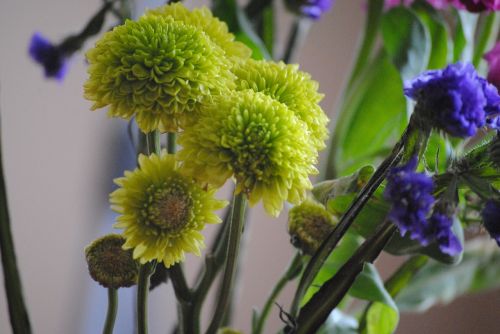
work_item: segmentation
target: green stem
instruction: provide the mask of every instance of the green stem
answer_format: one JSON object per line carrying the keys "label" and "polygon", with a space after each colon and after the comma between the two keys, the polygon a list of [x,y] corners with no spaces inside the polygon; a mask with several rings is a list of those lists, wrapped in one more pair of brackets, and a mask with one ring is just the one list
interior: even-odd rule
{"label": "green stem", "polygon": [[138,330],[138,334],[147,334],[148,330],[147,321],[147,308],[148,296],[150,277],[153,271],[153,267],[154,267],[152,263],[147,263],[140,266],[139,273],[137,292],[137,308]]}
{"label": "green stem", "polygon": [[180,303],[187,303],[191,302],[192,297],[192,293],[187,284],[184,273],[180,264],[176,264],[168,269],[169,277],[171,279],[177,299]]}
{"label": "green stem", "polygon": [[289,37],[283,58],[284,63],[288,63],[297,61],[299,51],[306,39],[310,26],[310,22],[306,19],[296,18],[293,24]]}
{"label": "green stem", "polygon": [[6,186],[4,178],[1,148],[0,149],[0,246],[4,276],[4,282],[8,305],[11,326],[14,333],[31,333],[31,327],[27,309],[24,302],[21,280],[17,265],[14,243],[10,226],[10,219],[8,209]]}
{"label": "green stem", "polygon": [[117,295],[117,289],[113,288],[108,288],[108,308],[106,317],[105,326],[104,324],[103,334],[112,334],[115,322],[117,311],[118,298]]}
{"label": "green stem", "polygon": [[207,330],[207,334],[215,334],[217,331],[224,317],[229,303],[237,267],[240,242],[242,233],[243,232],[246,202],[246,198],[244,192],[234,195],[231,219],[231,224],[229,228],[228,242],[226,254],[226,260],[222,282],[214,314],[211,322]]}
{"label": "green stem", "polygon": [[263,10],[272,4],[272,0],[251,0],[245,8],[245,12],[249,19],[252,19],[260,14]]}
{"label": "green stem", "polygon": [[300,281],[293,300],[290,312],[291,316],[296,316],[300,302],[307,289],[313,281],[327,257],[336,246],[342,237],[347,231],[356,217],[378,187],[381,184],[390,168],[399,162],[402,157],[401,152],[410,134],[413,130],[408,127],[403,134],[400,140],[396,144],[391,153],[381,164],[367,183],[361,190],[350,206],[341,218],[337,226],[329,235],[309,262]]}
{"label": "green stem", "polygon": [[268,298],[259,317],[256,325],[252,333],[255,334],[261,334],[269,314],[274,301],[279,294],[289,281],[293,280],[300,272],[302,268],[302,256],[298,251],[286,270],[284,274],[276,284]]}
{"label": "green stem", "polygon": [[300,334],[315,333],[320,326],[324,323],[331,312],[342,300],[354,282],[357,276],[363,269],[365,263],[374,261],[391,238],[396,230],[396,226],[389,221],[385,221],[379,228],[374,235],[365,241],[352,256],[339,270],[331,279],[326,282],[302,309],[297,319],[297,327],[293,329],[293,333]]}
{"label": "green stem", "polygon": [[167,152],[170,154],[175,154],[176,150],[176,133],[170,132],[168,132],[167,137]]}

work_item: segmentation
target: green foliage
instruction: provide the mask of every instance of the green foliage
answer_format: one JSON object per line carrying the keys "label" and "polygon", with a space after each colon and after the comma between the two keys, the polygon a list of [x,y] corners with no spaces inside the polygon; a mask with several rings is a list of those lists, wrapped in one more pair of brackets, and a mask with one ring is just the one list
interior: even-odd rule
{"label": "green foliage", "polygon": [[455,32],[453,62],[460,61],[472,61],[473,56],[474,44],[474,34],[478,18],[478,14],[474,14],[464,11],[457,11],[456,17],[456,21],[457,27]]}
{"label": "green foliage", "polygon": [[214,0],[213,14],[223,21],[227,23],[230,31],[234,34],[237,40],[247,45],[252,51],[252,58],[259,60],[262,59],[270,59],[271,57],[264,44],[262,41],[254,31],[242,8],[237,4],[236,0]]}
{"label": "green foliage", "polygon": [[433,261],[431,261],[426,265],[409,281],[407,286],[396,298],[396,302],[401,311],[423,311],[438,303],[447,303],[465,293],[472,292],[477,292],[500,287],[500,252],[494,241],[481,238],[466,243],[463,259],[458,265],[452,266],[446,265]]}

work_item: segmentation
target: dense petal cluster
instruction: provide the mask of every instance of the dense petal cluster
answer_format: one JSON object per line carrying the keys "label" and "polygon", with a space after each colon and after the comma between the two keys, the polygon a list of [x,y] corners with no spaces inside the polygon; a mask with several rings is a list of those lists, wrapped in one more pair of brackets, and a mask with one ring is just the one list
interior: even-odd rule
{"label": "dense petal cluster", "polygon": [[84,86],[86,98],[94,102],[93,109],[109,106],[109,116],[128,119],[134,116],[140,129],[146,133],[158,128],[170,131],[176,131],[192,121],[203,98],[217,94],[233,86],[234,75],[230,72],[231,62],[222,49],[214,44],[201,29],[166,16],[158,15],[142,16],[138,21],[129,21],[105,34],[87,54],[89,79]]}
{"label": "dense petal cluster", "polygon": [[432,179],[428,176],[422,173],[418,173],[414,172],[417,165],[417,159],[413,158],[409,163],[400,167],[396,167],[391,170],[388,176],[388,182],[383,195],[392,203],[392,207],[388,217],[399,227],[401,235],[405,235],[408,231],[411,238],[418,241],[423,244],[428,244],[428,225],[427,218],[435,201],[432,192],[434,187]]}
{"label": "dense petal cluster", "polygon": [[461,252],[462,250],[462,246],[459,240],[452,231],[453,218],[448,215],[438,212],[434,212],[429,220],[429,227],[430,231],[428,233],[434,237],[441,251],[446,254],[453,256]]}
{"label": "dense petal cluster", "polygon": [[98,283],[107,288],[114,288],[129,287],[137,283],[138,275],[138,263],[133,259],[131,250],[125,250],[121,248],[125,242],[125,238],[117,234],[109,234],[94,241],[85,248],[85,254],[90,276]]}
{"label": "dense petal cluster", "polygon": [[288,231],[291,237],[291,241],[293,245],[301,250],[306,254],[312,256],[317,250],[323,242],[333,230],[337,222],[335,218],[329,213],[323,205],[312,200],[308,199],[298,205],[293,207],[289,212],[288,227]]}
{"label": "dense petal cluster", "polygon": [[320,19],[322,14],[330,10],[333,4],[334,0],[287,0],[286,3],[288,8],[296,14],[316,20]]}
{"label": "dense petal cluster", "polygon": [[318,103],[323,99],[323,94],[318,93],[319,82],[314,81],[308,73],[303,72],[298,70],[298,65],[288,65],[282,62],[260,61],[250,59],[237,65],[234,70],[236,77],[236,90],[243,90],[250,89],[256,92],[261,92],[286,105],[289,109],[293,111],[298,118],[306,124],[310,132],[310,139],[318,150],[325,148],[325,141],[328,135],[327,126],[328,118]]}
{"label": "dense petal cluster", "polygon": [[500,87],[500,43],[497,43],[491,50],[484,55],[484,59],[488,62],[489,68],[488,74],[486,79],[495,86],[498,90]]}
{"label": "dense petal cluster", "polygon": [[411,239],[416,240],[425,246],[432,242],[436,242],[442,252],[451,255],[457,254],[463,249],[457,237],[453,233],[451,229],[453,222],[451,217],[440,212],[436,211],[428,218],[435,202],[435,199],[432,193],[434,186],[432,178],[422,173],[416,173],[415,170],[417,166],[417,159],[415,156],[405,165],[393,168],[388,175],[388,182],[384,194],[385,198],[389,200],[392,204],[388,217],[398,228],[403,237],[408,231]]}
{"label": "dense petal cluster", "polygon": [[200,250],[204,245],[204,237],[200,232],[204,227],[206,223],[219,223],[220,219],[213,211],[223,208],[228,203],[214,199],[215,189],[205,190],[190,177],[185,175],[182,170],[178,167],[174,156],[165,154],[160,156],[154,154],[148,157],[139,155],[139,167],[132,172],[126,171],[124,177],[114,180],[120,187],[110,195],[110,201],[113,209],[120,214],[114,227],[124,229],[123,234],[126,239],[123,249],[133,249],[133,257],[143,263],[155,260],[162,262],[167,268],[174,264],[183,260],[185,252],[200,254]]}
{"label": "dense petal cluster", "polygon": [[314,166],[318,153],[309,139],[306,125],[288,108],[283,104],[264,94],[250,90],[245,90],[215,98],[214,103],[205,105],[196,125],[188,128],[180,135],[179,142],[183,148],[179,153],[179,157],[190,174],[205,182],[220,186],[229,178],[234,175],[237,182],[237,191],[246,193],[251,204],[256,204],[261,198],[267,212],[275,216],[280,213],[285,199],[297,205],[304,198],[306,189],[313,188],[308,176],[317,172]]}
{"label": "dense petal cluster", "polygon": [[486,203],[481,213],[482,218],[484,226],[490,235],[497,243],[500,247],[500,202],[495,200],[490,200],[486,202]]}
{"label": "dense petal cluster", "polygon": [[174,3],[169,5],[163,6],[147,11],[145,15],[156,15],[173,18],[175,21],[179,21],[187,25],[193,26],[197,29],[202,30],[211,40],[215,44],[223,50],[227,57],[237,61],[246,59],[250,57],[251,51],[247,46],[240,42],[236,41],[234,35],[230,33],[226,23],[213,16],[210,10],[205,7],[193,9],[192,11],[188,10],[182,3]]}
{"label": "dense petal cluster", "polygon": [[469,11],[474,12],[491,11],[495,11],[500,10],[500,0],[459,0],[462,5]]}
{"label": "dense petal cluster", "polygon": [[54,78],[60,81],[63,80],[68,68],[66,55],[62,52],[60,48],[53,44],[39,33],[35,33],[31,39],[28,52],[31,58],[38,63],[44,68],[44,73],[46,78]]}
{"label": "dense petal cluster", "polygon": [[487,123],[496,128],[496,119],[500,111],[500,97],[495,87],[479,76],[471,64],[458,62],[450,65],[441,70],[431,70],[423,73],[414,79],[405,83],[404,94],[417,102],[415,111],[422,124],[428,124],[453,136],[460,137],[474,136],[479,128]]}

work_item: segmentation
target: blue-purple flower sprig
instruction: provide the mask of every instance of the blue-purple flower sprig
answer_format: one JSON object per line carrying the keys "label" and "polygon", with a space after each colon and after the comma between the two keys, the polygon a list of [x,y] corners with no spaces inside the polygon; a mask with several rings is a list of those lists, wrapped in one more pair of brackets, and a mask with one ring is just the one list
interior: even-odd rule
{"label": "blue-purple flower sprig", "polygon": [[484,226],[487,231],[490,235],[497,243],[500,247],[500,201],[496,200],[488,200],[485,205],[481,213],[482,218]]}
{"label": "blue-purple flower sprig", "polygon": [[500,97],[495,86],[494,86],[478,75],[472,64],[459,62],[449,65],[444,69],[427,71],[412,80],[405,82],[404,92],[406,96],[416,101],[414,118],[419,126],[429,126],[443,131],[453,136],[464,138],[475,135],[479,128],[488,125],[493,128],[499,129],[498,118],[500,111]]}
{"label": "blue-purple flower sprig", "polygon": [[311,19],[316,20],[320,19],[322,14],[330,10],[333,4],[334,0],[286,0],[286,5],[287,3],[288,8],[297,14]]}
{"label": "blue-purple flower sprig", "polygon": [[384,196],[392,205],[388,217],[398,228],[402,237],[408,233],[411,239],[417,241],[424,246],[432,242],[436,242],[439,246],[442,252],[453,256],[462,250],[461,244],[451,230],[453,221],[451,217],[440,212],[436,212],[429,218],[431,212],[436,201],[433,195],[434,185],[432,178],[424,173],[419,173],[415,172],[418,162],[417,158],[415,155],[407,164],[393,168],[389,171]]}
{"label": "blue-purple flower sprig", "polygon": [[42,66],[44,70],[44,74],[46,78],[52,78],[62,82],[68,70],[68,61],[72,54],[73,54],[81,48],[86,39],[98,33],[102,28],[107,13],[112,7],[112,2],[105,2],[98,12],[92,17],[82,31],[75,35],[71,35],[63,40],[60,44],[55,44],[50,41],[39,33],[34,33],[30,41],[28,52],[30,56],[34,61]]}

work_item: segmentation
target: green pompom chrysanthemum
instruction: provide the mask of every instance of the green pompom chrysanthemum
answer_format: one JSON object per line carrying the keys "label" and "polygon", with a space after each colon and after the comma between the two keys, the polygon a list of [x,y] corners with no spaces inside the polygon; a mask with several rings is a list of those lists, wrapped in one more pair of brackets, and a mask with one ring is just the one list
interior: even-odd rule
{"label": "green pompom chrysanthemum", "polygon": [[173,3],[173,4],[162,6],[158,8],[146,11],[146,15],[157,15],[170,17],[177,21],[180,21],[188,25],[191,25],[205,32],[213,42],[223,50],[227,56],[236,61],[247,59],[251,56],[251,51],[247,46],[240,42],[235,41],[235,37],[229,31],[226,23],[213,16],[213,15],[209,9],[205,7],[189,10],[181,3]]}
{"label": "green pompom chrysanthemum", "polygon": [[257,61],[249,58],[247,61],[239,64],[233,70],[237,77],[236,84],[238,90],[252,89],[257,92],[261,92],[275,99],[284,104],[293,111],[300,120],[306,123],[310,134],[310,139],[318,150],[325,148],[325,141],[328,135],[327,124],[329,120],[319,104],[324,95],[318,92],[319,83],[314,81],[308,73],[299,71],[298,65],[288,65],[282,62],[262,61]]}
{"label": "green pompom chrysanthemum", "polygon": [[213,211],[223,208],[228,202],[214,199],[215,189],[205,190],[177,166],[175,156],[165,154],[160,156],[154,154],[148,157],[143,155],[139,155],[139,167],[132,172],[126,171],[124,177],[114,180],[121,187],[109,195],[113,210],[120,214],[115,227],[124,229],[123,235],[127,239],[123,249],[133,249],[133,257],[143,263],[155,260],[162,262],[168,267],[184,259],[184,253],[189,252],[200,256],[200,250],[204,245],[204,237],[200,232],[204,227],[206,223],[219,223],[220,219]]}
{"label": "green pompom chrysanthemum", "polygon": [[317,158],[317,151],[309,141],[307,127],[287,107],[262,93],[247,90],[219,97],[211,105],[205,105],[195,126],[187,128],[178,139],[183,148],[179,153],[179,158],[184,162],[184,166],[188,172],[203,181],[219,186],[234,174],[237,182],[236,191],[246,193],[251,205],[262,199],[267,213],[277,216],[281,210],[285,199],[296,204],[304,198],[306,190],[312,188],[308,175],[317,172],[314,166]]}
{"label": "green pompom chrysanthemum", "polygon": [[85,97],[94,102],[92,110],[109,106],[109,116],[128,119],[135,115],[138,126],[145,133],[159,128],[165,131],[176,131],[192,121],[202,99],[233,87],[234,76],[230,70],[232,63],[221,49],[214,44],[202,30],[169,17],[145,15],[137,21],[129,21],[105,34],[87,54],[89,79],[84,85]]}

